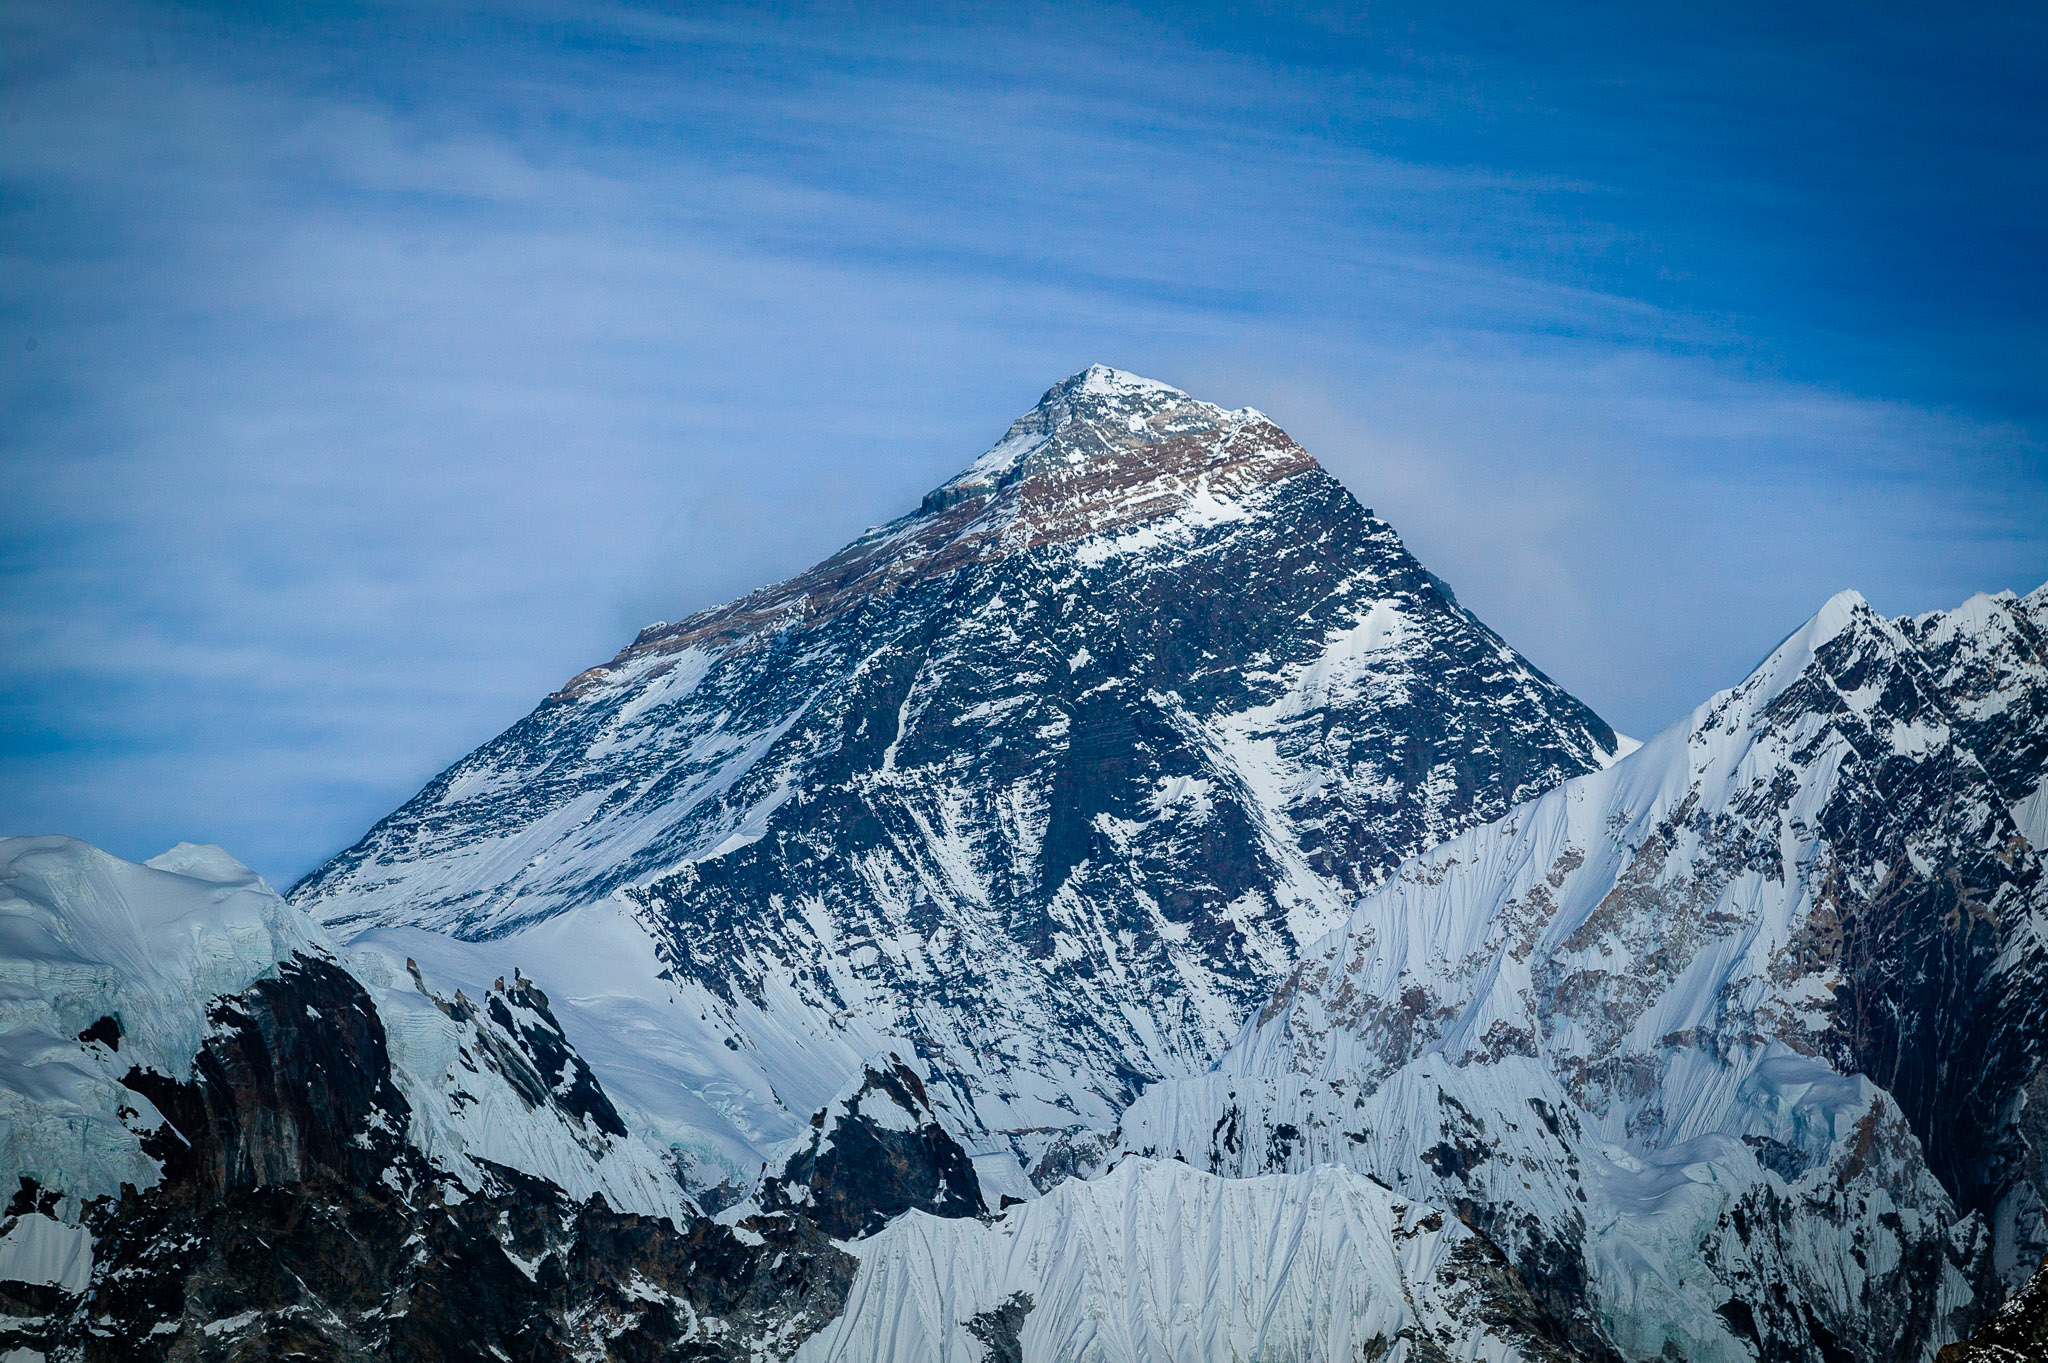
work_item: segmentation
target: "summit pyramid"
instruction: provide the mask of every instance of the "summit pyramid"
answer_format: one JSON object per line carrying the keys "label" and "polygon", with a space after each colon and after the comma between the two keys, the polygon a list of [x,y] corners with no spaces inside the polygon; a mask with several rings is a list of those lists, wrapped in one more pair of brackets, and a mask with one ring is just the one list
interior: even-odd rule
{"label": "summit pyramid", "polygon": [[939,1107],[978,1155],[1017,1172],[1070,1126],[1106,1127],[1147,1082],[1205,1069],[1310,942],[1403,859],[1612,759],[1621,743],[1607,725],[1489,630],[1367,509],[1262,412],[1223,409],[1163,384],[1097,365],[1056,385],[988,451],[898,520],[871,530],[804,574],[642,634],[448,771],[292,892],[293,901],[346,937],[432,932],[478,944],[533,971],[624,932],[652,997],[633,1016],[646,1107],[685,1091],[666,1119],[680,1144],[701,1143],[705,1179],[741,1175],[881,1052],[916,1053]]}

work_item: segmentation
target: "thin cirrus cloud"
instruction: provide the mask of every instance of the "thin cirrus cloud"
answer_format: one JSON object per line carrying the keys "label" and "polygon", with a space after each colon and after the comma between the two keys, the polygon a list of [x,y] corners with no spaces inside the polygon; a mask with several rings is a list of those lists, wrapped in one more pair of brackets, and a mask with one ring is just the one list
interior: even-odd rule
{"label": "thin cirrus cloud", "polygon": [[[1704,37],[1678,20],[1375,8],[1367,25],[1311,13],[1046,6],[1003,14],[712,10],[686,20],[627,5],[553,11],[420,5],[300,11],[21,4],[8,9],[0,166],[0,447],[10,512],[0,524],[0,827],[77,834],[139,856],[181,837],[221,842],[279,879],[293,878],[649,618],[675,617],[806,565],[956,471],[1055,378],[1101,360],[1272,412],[1402,533],[1483,617],[1626,731],[1675,720],[1843,585],[1901,612],[2047,577],[2036,265],[2016,221],[2038,202],[2039,164],[1996,70],[1964,70],[1969,54],[2030,39],[2024,18],[1943,34],[1774,30],[1754,15]],[[1901,128],[1893,66],[1909,39],[1928,52],[1913,78],[1934,111]],[[1915,196],[1962,186],[1979,198],[1931,218]]]}

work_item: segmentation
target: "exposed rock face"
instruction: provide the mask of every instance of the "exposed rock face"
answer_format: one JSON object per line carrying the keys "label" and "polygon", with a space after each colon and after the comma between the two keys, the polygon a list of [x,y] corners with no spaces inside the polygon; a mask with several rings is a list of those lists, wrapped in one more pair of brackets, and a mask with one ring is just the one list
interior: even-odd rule
{"label": "exposed rock face", "polygon": [[[1098,367],[1056,386],[996,447],[906,515],[795,579],[643,635],[609,664],[584,672],[519,724],[457,765],[294,891],[295,902],[346,934],[409,924],[482,941],[605,901],[630,905],[665,963],[670,1033],[700,1038],[684,1073],[717,1070],[726,1177],[748,1172],[878,1051],[909,1047],[946,1118],[977,1153],[1035,1154],[1054,1131],[1111,1120],[1145,1082],[1204,1068],[1310,941],[1403,857],[1609,759],[1618,742],[1604,723],[1501,643],[1372,516],[1263,414],[1219,409],[1165,386]],[[723,1094],[782,1094],[782,1113]]]}
{"label": "exposed rock face", "polygon": [[259,1187],[325,1178],[345,1184],[371,1182],[393,1158],[403,1137],[407,1107],[392,1083],[384,1033],[368,995],[338,963],[298,954],[283,963],[276,978],[258,980],[236,998],[221,1000],[210,1009],[213,1030],[197,1055],[189,1081],[134,1067],[122,1083],[147,1099],[167,1121],[144,1136],[143,1149],[161,1164],[166,1182],[190,1185],[195,1195],[219,1197]]}
{"label": "exposed rock face", "polygon": [[1971,1326],[2042,1257],[2040,1089],[2048,994],[2048,877],[2013,814],[2030,786],[2011,754],[2029,752],[2040,664],[1976,666],[2025,635],[2012,601],[1976,600],[1950,618],[1889,622],[1846,593],[1779,648],[1755,675],[1609,770],[1582,778],[1410,862],[1296,968],[1214,1075],[1160,1085],[1125,1114],[1121,1148],[1240,1174],[1337,1160],[1460,1213],[1495,1239],[1585,1345],[1603,1337],[1629,1357],[1921,1360]]}
{"label": "exposed rock face", "polygon": [[1967,1341],[1950,1344],[1941,1350],[1936,1363],[2035,1363],[2048,1355],[2048,1265],[2043,1268]]}
{"label": "exposed rock face", "polygon": [[[417,974],[405,984],[366,982],[255,877],[214,849],[183,849],[138,867],[65,839],[0,840],[0,916],[10,1027],[0,1085],[0,1153],[18,1184],[0,1226],[0,1353],[18,1348],[60,1359],[115,1360],[242,1358],[559,1360],[568,1357],[781,1358],[839,1310],[855,1264],[804,1217],[771,1213],[726,1226],[698,1214],[653,1151],[635,1143],[530,980],[491,989],[482,1004],[437,996]],[[197,1037],[189,1058],[171,1061],[164,1038]],[[73,1018],[110,1007],[76,1037]]]}
{"label": "exposed rock face", "polygon": [[765,1183],[759,1202],[769,1210],[797,1209],[828,1235],[848,1239],[875,1233],[904,1212],[916,1210],[943,1217],[976,1217],[988,1212],[972,1162],[941,1125],[914,1070],[893,1057],[878,1067],[870,1066],[842,1098],[812,1117],[813,1137],[790,1158],[779,1175]]}

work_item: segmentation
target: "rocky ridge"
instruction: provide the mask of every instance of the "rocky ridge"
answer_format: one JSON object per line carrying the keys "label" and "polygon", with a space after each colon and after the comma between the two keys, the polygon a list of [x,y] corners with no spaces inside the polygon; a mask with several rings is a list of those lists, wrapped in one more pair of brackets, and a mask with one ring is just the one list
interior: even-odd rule
{"label": "rocky ridge", "polygon": [[856,1263],[805,1218],[770,1213],[723,1225],[696,1210],[664,1154],[629,1134],[530,981],[500,982],[479,1001],[436,994],[416,972],[403,985],[357,969],[312,925],[219,849],[180,847],[144,867],[66,838],[0,839],[0,970],[7,1026],[0,1050],[0,1160],[16,1182],[0,1224],[0,1353],[65,1360],[307,1358],[340,1360],[615,1357],[779,1358],[840,1309]]}
{"label": "rocky ridge", "polygon": [[1835,599],[1745,681],[1609,770],[1585,776],[1412,860],[1305,957],[1211,1075],[1156,1086],[1125,1114],[1116,1151],[1241,1175],[1337,1162],[1458,1213],[1497,1241],[1584,1348],[1700,1360],[1924,1359],[1982,1319],[2042,1258],[2042,1170],[2036,1106],[2047,996],[2048,880],[2014,813],[2039,785],[2024,778],[2043,667],[2015,647],[2039,598],[1978,598],[1950,615],[1886,621],[1851,592]]}

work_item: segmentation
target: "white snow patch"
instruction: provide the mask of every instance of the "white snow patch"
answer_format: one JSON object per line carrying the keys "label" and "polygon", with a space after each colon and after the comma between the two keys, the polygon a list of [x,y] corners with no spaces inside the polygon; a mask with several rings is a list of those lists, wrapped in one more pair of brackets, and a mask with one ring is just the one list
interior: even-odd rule
{"label": "white snow patch", "polygon": [[2032,794],[2015,803],[2011,808],[2011,813],[2022,834],[2035,849],[2048,853],[2048,781],[2044,781]]}
{"label": "white snow patch", "polygon": [[1223,1180],[1172,1162],[1131,1159],[1097,1182],[1071,1180],[987,1223],[910,1213],[870,1239],[847,1246],[862,1261],[843,1314],[797,1351],[800,1363],[938,1363],[986,1356],[968,1323],[1024,1293],[1030,1299],[1019,1336],[1024,1357],[1076,1363],[1231,1363],[1247,1359],[1355,1361],[1407,1332],[1460,1359],[1508,1360],[1520,1357],[1512,1342],[1481,1322],[1460,1289],[1436,1276],[1453,1249],[1471,1235],[1456,1219],[1396,1196],[1362,1177],[1330,1166],[1294,1176]]}
{"label": "white snow patch", "polygon": [[0,1238],[0,1281],[56,1286],[68,1294],[82,1293],[89,1283],[93,1256],[91,1234],[81,1226],[68,1225],[36,1211],[18,1217]]}

